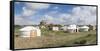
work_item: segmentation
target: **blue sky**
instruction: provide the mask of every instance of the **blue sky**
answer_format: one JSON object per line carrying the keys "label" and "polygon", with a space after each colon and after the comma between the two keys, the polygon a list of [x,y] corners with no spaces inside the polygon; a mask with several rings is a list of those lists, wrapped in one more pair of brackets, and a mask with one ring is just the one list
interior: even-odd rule
{"label": "blue sky", "polygon": [[[81,6],[69,5],[65,5],[51,4],[37,3],[22,2],[15,2],[15,24],[18,25],[38,25],[39,24],[41,20],[47,20],[48,23],[59,24],[65,24],[63,25],[70,24],[96,24],[96,7],[86,6]],[[88,19],[92,18],[91,19],[91,20]]]}

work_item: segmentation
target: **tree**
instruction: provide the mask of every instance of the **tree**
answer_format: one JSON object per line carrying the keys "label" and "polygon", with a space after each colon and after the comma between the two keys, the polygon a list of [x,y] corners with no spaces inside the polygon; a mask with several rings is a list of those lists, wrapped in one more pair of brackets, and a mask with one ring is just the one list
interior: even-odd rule
{"label": "tree", "polygon": [[46,25],[46,21],[44,20],[43,19],[40,23],[40,25]]}

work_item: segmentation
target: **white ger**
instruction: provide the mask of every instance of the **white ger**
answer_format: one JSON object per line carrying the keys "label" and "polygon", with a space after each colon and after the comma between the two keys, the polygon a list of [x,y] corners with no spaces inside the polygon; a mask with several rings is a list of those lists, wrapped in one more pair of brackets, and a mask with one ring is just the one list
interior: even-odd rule
{"label": "white ger", "polygon": [[87,26],[81,26],[83,27],[79,27],[79,31],[83,32],[84,31],[88,31],[89,29],[89,27]]}
{"label": "white ger", "polygon": [[78,30],[77,26],[73,24],[74,25],[70,25],[67,27],[67,31],[71,33],[78,32]]}
{"label": "white ger", "polygon": [[32,37],[41,36],[41,30],[39,28],[31,26],[27,26],[23,28],[22,28],[18,31],[20,31],[20,37]]}

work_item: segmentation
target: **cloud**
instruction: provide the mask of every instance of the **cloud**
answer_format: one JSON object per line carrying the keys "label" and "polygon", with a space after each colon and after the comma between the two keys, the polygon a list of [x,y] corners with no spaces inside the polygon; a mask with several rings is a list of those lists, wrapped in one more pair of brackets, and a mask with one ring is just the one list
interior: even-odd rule
{"label": "cloud", "polygon": [[60,7],[55,7],[52,9],[58,9]]}
{"label": "cloud", "polygon": [[[57,24],[57,23],[60,24],[75,24],[82,25],[87,24],[85,25],[90,24],[96,24],[96,7],[88,6],[76,6],[78,7],[74,7],[70,12],[72,13],[60,13],[60,14],[56,11],[57,12],[53,11],[55,12],[51,12],[47,15],[50,15],[46,17],[49,19],[53,18],[52,19],[52,21],[50,22]],[[57,17],[54,16],[55,14],[56,16]]]}
{"label": "cloud", "polygon": [[34,15],[38,10],[45,9],[49,8],[51,6],[49,4],[37,3],[24,3],[25,5],[26,6],[22,7],[23,12],[22,10],[22,15],[26,17]]}
{"label": "cloud", "polygon": [[54,17],[50,15],[46,15],[48,14],[42,16],[44,17],[41,17],[41,20],[43,20],[47,21],[47,24],[53,23],[54,21]]}
{"label": "cloud", "polygon": [[34,11],[30,9],[29,9],[26,7],[22,7],[22,11],[21,14],[15,15],[15,25],[30,25],[35,24],[31,19],[32,15],[33,15],[37,12],[35,11]]}
{"label": "cloud", "polygon": [[59,13],[56,9],[55,11],[50,11],[45,14],[48,15],[54,16]]}
{"label": "cloud", "polygon": [[63,17],[59,18],[59,16],[57,19],[57,15],[55,16],[51,14],[45,14],[47,15],[43,15],[42,20],[46,20],[49,25],[50,23],[57,24],[61,24],[59,23],[66,21],[62,19],[65,19]]}
{"label": "cloud", "polygon": [[[15,25],[28,25],[37,24],[39,23],[35,21],[34,23],[34,20],[30,19],[38,12],[38,10],[46,9],[49,8],[50,5],[48,4],[34,3],[24,3],[24,7],[23,5],[22,10],[21,14],[20,14],[16,16],[15,14]],[[19,2],[17,3],[16,1],[16,4],[21,4]]]}
{"label": "cloud", "polygon": [[34,11],[25,7],[23,7],[22,10],[22,16],[28,17],[34,15],[36,11]]}
{"label": "cloud", "polygon": [[15,4],[20,4],[20,2],[15,2]]}
{"label": "cloud", "polygon": [[[79,6],[81,7],[76,7],[72,9],[72,15],[71,13],[72,16],[70,17],[73,17],[73,20],[72,20],[75,24],[96,24],[96,7],[88,6]],[[93,22],[94,22],[95,23],[93,23]]]}
{"label": "cloud", "polygon": [[[42,18],[37,20],[40,20],[37,22],[31,19],[32,17],[33,19],[33,15],[34,17],[36,12],[39,16],[40,12],[39,14],[38,10],[48,9],[50,6],[49,4],[33,3],[25,3],[25,5],[25,6],[21,8],[23,8],[21,14],[20,14],[16,16],[15,17],[15,24],[19,24],[23,25],[27,24],[28,25],[32,24],[36,24],[40,22],[42,20],[46,20],[49,22],[47,23],[61,24],[66,24],[64,25],[71,24],[80,24],[78,25],[83,24],[83,25],[86,24],[96,24],[96,7],[88,6],[77,6],[72,8],[72,10],[70,10],[70,13],[66,13],[68,12],[64,13],[58,12],[57,10],[55,11],[50,11],[40,17]],[[58,7],[53,7],[56,9],[58,9]]]}
{"label": "cloud", "polygon": [[40,3],[25,3],[26,7],[27,7],[31,9],[45,9],[49,8],[50,4],[46,4]]}
{"label": "cloud", "polygon": [[44,15],[44,19],[51,21],[54,19],[52,16],[48,15]]}
{"label": "cloud", "polygon": [[29,20],[22,17],[18,15],[14,17],[16,18],[15,19],[14,22],[15,20],[15,25],[31,25],[32,23],[33,22]]}
{"label": "cloud", "polygon": [[71,13],[69,15],[68,13],[63,15],[62,13],[61,17],[65,19],[62,19],[66,22],[63,24],[96,24],[96,7],[88,6],[78,6],[73,8]]}

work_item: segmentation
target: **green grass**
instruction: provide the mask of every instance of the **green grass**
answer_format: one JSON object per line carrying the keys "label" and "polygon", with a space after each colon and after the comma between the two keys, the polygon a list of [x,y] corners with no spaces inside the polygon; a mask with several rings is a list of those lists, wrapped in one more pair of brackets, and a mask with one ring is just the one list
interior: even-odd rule
{"label": "green grass", "polygon": [[[41,35],[42,33],[41,37],[27,38],[15,37],[15,48],[39,48],[48,47],[52,47],[67,46],[82,45],[84,45],[96,44],[96,31],[81,32],[72,33],[68,33],[63,31],[54,31],[45,29],[41,29]],[[20,33],[18,31],[18,29],[15,29],[16,34]],[[84,42],[85,41],[87,42]]]}

